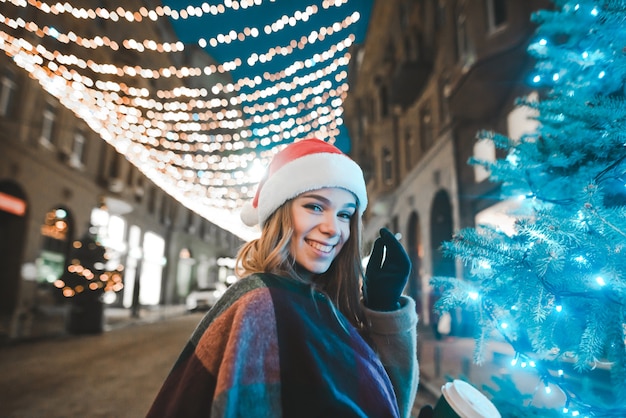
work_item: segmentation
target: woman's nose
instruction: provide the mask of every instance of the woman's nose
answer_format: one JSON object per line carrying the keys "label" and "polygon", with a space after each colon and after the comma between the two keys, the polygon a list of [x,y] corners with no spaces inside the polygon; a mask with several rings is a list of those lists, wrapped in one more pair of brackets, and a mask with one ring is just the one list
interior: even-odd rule
{"label": "woman's nose", "polygon": [[320,230],[324,233],[333,236],[338,233],[338,229],[337,218],[332,214],[326,214],[320,226]]}

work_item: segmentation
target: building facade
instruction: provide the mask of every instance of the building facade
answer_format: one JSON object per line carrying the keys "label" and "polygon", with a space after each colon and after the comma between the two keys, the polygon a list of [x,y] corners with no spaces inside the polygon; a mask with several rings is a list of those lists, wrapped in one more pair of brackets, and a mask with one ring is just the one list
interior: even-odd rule
{"label": "building facade", "polygon": [[[85,51],[71,42],[63,43],[32,30],[33,25],[18,25],[4,26],[1,31],[4,53],[0,55],[0,267],[0,338],[35,337],[50,330],[42,326],[47,320],[46,315],[64,304],[63,298],[53,284],[70,262],[68,255],[72,244],[91,228],[107,249],[110,264],[123,270],[123,287],[104,295],[105,302],[120,307],[154,306],[183,303],[186,295],[195,288],[205,287],[232,274],[232,261],[242,240],[189,210],[158,187],[109,143],[32,78],[8,45],[16,40],[79,56]],[[76,33],[86,38],[113,32],[122,39],[135,39],[137,27],[105,19],[81,20],[62,13],[50,14],[38,8],[5,4],[3,14],[14,17],[16,22],[44,22],[62,33]],[[163,68],[215,63],[200,49],[189,48],[180,54],[141,54],[128,50],[99,48],[89,53],[94,60],[122,65],[140,64],[148,68]],[[143,19],[141,36],[163,42],[177,40],[166,19]],[[147,79],[136,77],[131,82],[152,92],[174,88],[174,81],[167,78]],[[130,10],[146,10],[159,6],[156,2],[132,0],[123,4]],[[213,85],[222,74],[194,78],[193,83]],[[95,8],[104,2],[93,1],[89,4]]]}
{"label": "building facade", "polygon": [[[532,93],[532,86],[527,79],[533,63],[526,50],[534,32],[530,17],[533,10],[550,7],[548,1],[473,0],[379,0],[374,2],[365,43],[354,47],[350,73],[350,93],[345,104],[345,120],[352,142],[352,156],[365,167],[369,195],[373,203],[367,214],[364,241],[371,243],[383,225],[401,234],[414,266],[406,291],[416,298],[422,323],[436,325],[438,318],[431,309],[439,294],[428,285],[432,276],[462,276],[462,267],[442,254],[441,243],[452,238],[455,231],[484,222],[495,222],[499,212],[498,185],[489,181],[486,171],[467,163],[471,156],[492,160],[498,155],[490,143],[475,141],[480,130],[491,130],[514,137],[534,125],[528,114],[516,107],[515,99]],[[452,333],[461,334],[471,332],[460,311],[452,314]]]}

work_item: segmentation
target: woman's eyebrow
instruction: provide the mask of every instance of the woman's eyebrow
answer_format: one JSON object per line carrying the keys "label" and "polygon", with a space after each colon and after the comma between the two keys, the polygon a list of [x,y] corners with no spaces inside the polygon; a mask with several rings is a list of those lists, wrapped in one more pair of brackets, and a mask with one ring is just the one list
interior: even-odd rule
{"label": "woman's eyebrow", "polygon": [[301,196],[301,197],[315,199],[327,204],[331,203],[330,202],[330,200],[325,197],[324,196],[313,193],[306,193]]}

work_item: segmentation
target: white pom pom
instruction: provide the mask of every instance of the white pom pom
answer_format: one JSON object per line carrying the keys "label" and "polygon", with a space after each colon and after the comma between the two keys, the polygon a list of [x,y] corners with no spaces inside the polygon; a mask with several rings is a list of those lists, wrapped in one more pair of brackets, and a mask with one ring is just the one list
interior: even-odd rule
{"label": "white pom pom", "polygon": [[252,206],[252,202],[246,202],[243,206],[240,215],[241,219],[245,225],[252,227],[259,223],[258,214],[258,210]]}

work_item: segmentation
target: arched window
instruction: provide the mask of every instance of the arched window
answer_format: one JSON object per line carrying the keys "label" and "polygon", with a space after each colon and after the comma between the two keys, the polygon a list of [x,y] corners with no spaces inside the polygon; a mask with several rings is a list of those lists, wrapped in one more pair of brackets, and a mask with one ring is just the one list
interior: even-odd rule
{"label": "arched window", "polygon": [[[478,141],[474,144],[473,150],[473,154],[474,158],[484,161],[488,161],[493,162],[496,158],[496,150],[493,141],[487,139],[483,139]],[[477,183],[481,182],[489,177],[489,172],[483,166],[479,165],[473,165],[474,172],[474,176],[476,184]]]}
{"label": "arched window", "polygon": [[60,207],[56,207],[47,212],[40,229],[42,237],[42,245],[39,257],[37,261],[38,273],[38,280],[44,282],[52,283],[60,277],[63,273],[65,268],[67,255],[72,237],[72,224],[71,217],[67,209]]}

